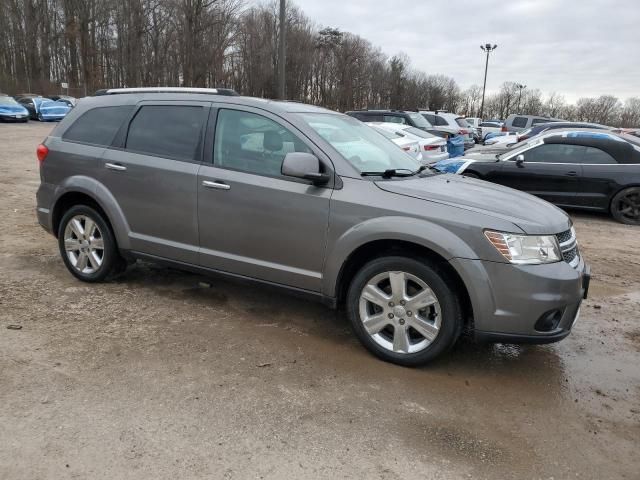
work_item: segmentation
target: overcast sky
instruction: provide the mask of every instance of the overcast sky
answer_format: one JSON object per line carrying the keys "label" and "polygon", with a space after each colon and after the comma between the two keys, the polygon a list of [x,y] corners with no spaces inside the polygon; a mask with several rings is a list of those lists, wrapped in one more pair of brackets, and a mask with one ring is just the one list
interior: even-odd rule
{"label": "overcast sky", "polygon": [[487,84],[487,92],[495,90],[505,81],[514,81],[548,93],[556,91],[572,102],[581,96],[615,95],[623,99],[632,96],[640,96],[640,0],[412,0],[289,0],[299,6],[318,26],[331,26],[360,35],[381,48],[388,55],[403,52],[409,56],[413,67],[428,73],[440,73],[453,77],[463,89],[473,84],[482,85],[485,57],[479,46],[488,42],[498,44],[497,50],[491,54]]}

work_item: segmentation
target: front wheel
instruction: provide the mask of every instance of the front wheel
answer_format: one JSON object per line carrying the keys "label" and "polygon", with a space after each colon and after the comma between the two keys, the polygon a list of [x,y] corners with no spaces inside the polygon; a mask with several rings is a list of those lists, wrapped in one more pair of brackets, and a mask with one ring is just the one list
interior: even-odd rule
{"label": "front wheel", "polygon": [[631,187],[623,190],[616,194],[612,200],[610,209],[613,217],[619,222],[632,225],[640,225],[640,187]]}
{"label": "front wheel", "polygon": [[61,220],[58,233],[59,249],[63,260],[68,270],[77,278],[86,282],[99,282],[104,280],[108,275],[117,271],[122,260],[118,253],[115,239],[110,227],[103,217],[94,209],[85,205],[77,205],[68,210]]}
{"label": "front wheel", "polygon": [[41,122],[45,121],[44,120],[43,117],[41,113],[38,113],[37,115],[37,119]]}
{"label": "front wheel", "polygon": [[436,264],[425,259],[420,261],[404,257],[390,256],[372,260],[355,275],[350,286],[347,297],[347,311],[350,322],[357,337],[369,351],[383,360],[406,366],[424,365],[446,351],[454,344],[461,332],[463,322],[460,303],[455,291],[447,282],[447,277]]}

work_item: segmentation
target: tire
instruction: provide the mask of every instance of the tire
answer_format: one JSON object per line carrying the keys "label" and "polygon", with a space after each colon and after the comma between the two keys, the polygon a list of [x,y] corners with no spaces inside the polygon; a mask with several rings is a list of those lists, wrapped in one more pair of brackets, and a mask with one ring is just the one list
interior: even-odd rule
{"label": "tire", "polygon": [[104,281],[111,273],[115,273],[122,269],[123,260],[119,255],[114,235],[108,223],[95,209],[85,205],[76,205],[68,210],[62,217],[58,231],[58,240],[60,253],[65,265],[72,275],[82,281],[92,283]]}
{"label": "tire", "polygon": [[[426,259],[414,259],[398,256],[388,256],[372,260],[360,269],[353,278],[347,294],[347,314],[355,335],[368,350],[381,359],[395,364],[412,367],[426,364],[451,348],[459,337],[463,326],[462,311],[457,293],[450,285],[446,273],[435,263]],[[404,285],[405,294],[399,296],[400,288],[392,289],[392,285]],[[421,308],[422,304],[434,301],[431,305]],[[405,304],[398,305],[402,297]],[[428,335],[421,334],[414,326]],[[371,289],[374,284],[378,290]],[[414,313],[411,308],[418,310]]]}
{"label": "tire", "polygon": [[622,223],[632,225],[640,225],[640,187],[630,187],[618,192],[613,198],[611,202],[610,209],[611,214],[615,220]]}
{"label": "tire", "polygon": [[38,121],[43,122],[44,122],[44,120],[41,113],[38,113],[37,116]]}

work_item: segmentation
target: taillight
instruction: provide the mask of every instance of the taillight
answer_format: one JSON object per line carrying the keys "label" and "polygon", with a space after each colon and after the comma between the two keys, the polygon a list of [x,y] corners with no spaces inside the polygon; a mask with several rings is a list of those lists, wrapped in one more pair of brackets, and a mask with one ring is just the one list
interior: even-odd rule
{"label": "taillight", "polygon": [[40,167],[43,164],[49,152],[49,150],[45,145],[41,144],[39,144],[36,151],[39,165]]}
{"label": "taillight", "polygon": [[467,130],[463,129],[461,129],[459,133],[462,135],[467,135],[469,132]]}
{"label": "taillight", "polygon": [[506,126],[504,124],[501,128],[501,132],[507,132],[508,130]]}
{"label": "taillight", "polygon": [[402,149],[405,151],[409,151],[410,149],[410,147],[403,147]]}
{"label": "taillight", "polygon": [[427,151],[432,151],[437,150],[441,147],[437,145],[424,145],[424,150]]}

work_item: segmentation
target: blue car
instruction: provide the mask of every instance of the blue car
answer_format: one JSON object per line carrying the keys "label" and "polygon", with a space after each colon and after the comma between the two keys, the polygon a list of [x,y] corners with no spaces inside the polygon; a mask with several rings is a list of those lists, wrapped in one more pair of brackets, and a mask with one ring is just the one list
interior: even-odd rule
{"label": "blue car", "polygon": [[21,105],[12,97],[4,95],[0,95],[0,120],[10,122],[27,122],[29,119],[29,113],[27,109]]}
{"label": "blue car", "polygon": [[29,112],[30,118],[39,120],[40,121],[58,121],[64,118],[71,109],[70,104],[60,101],[56,101],[43,97],[35,97],[31,98],[28,97],[19,99],[19,103],[23,105]]}

